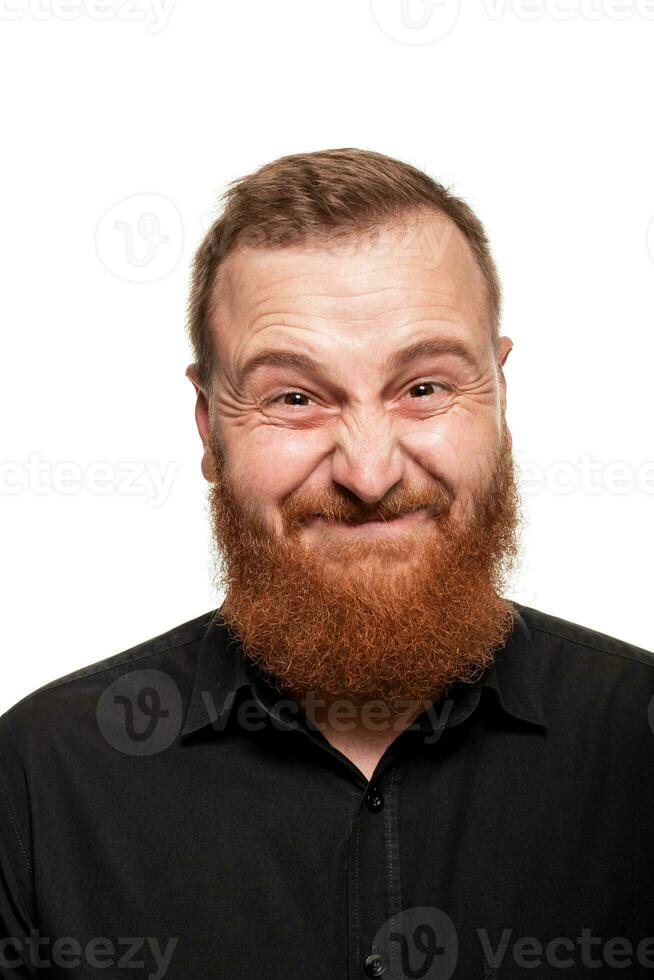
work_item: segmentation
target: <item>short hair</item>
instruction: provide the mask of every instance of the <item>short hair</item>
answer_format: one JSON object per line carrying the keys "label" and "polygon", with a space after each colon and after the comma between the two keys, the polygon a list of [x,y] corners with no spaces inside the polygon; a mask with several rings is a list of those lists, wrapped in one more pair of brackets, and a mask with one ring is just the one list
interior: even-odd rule
{"label": "short hair", "polygon": [[499,350],[499,324],[501,312],[501,285],[484,227],[469,205],[440,183],[413,166],[380,153],[354,148],[341,148],[284,156],[229,184],[221,200],[224,208],[207,233],[194,255],[187,311],[187,330],[193,350],[200,386],[210,392],[215,360],[210,324],[214,296],[223,259],[237,246],[280,248],[309,240],[328,240],[375,232],[393,222],[424,212],[435,212],[449,217],[468,240],[485,282],[492,345],[496,356]]}

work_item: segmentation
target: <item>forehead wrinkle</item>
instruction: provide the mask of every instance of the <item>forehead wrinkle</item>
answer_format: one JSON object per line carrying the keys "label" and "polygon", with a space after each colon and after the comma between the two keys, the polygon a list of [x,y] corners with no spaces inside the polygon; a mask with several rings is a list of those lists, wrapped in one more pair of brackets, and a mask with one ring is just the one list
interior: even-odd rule
{"label": "forehead wrinkle", "polygon": [[[336,311],[339,306],[348,308],[364,303],[374,297],[380,297],[387,293],[404,294],[408,296],[413,296],[417,293],[431,293],[435,290],[425,287],[414,287],[391,285],[361,291],[357,293],[345,294],[326,290],[312,291],[303,290],[296,293],[278,295],[278,291],[272,287],[266,295],[255,300],[248,314],[256,319],[263,315],[272,315],[275,311],[267,310],[263,313],[259,312],[260,308],[265,306],[273,300],[278,301],[282,300],[291,306],[298,306],[314,300],[318,301],[316,305],[320,308],[332,305]],[[400,303],[398,307],[390,307],[390,310],[398,309],[405,304]],[[450,295],[452,291],[442,290]]]}
{"label": "forehead wrinkle", "polygon": [[[275,314],[272,322],[256,326],[256,322],[251,325],[253,329],[251,335],[243,340],[250,340],[263,331],[269,329],[307,330],[312,332],[321,327],[313,321],[327,321],[333,324],[333,318],[320,315],[307,315],[302,322],[292,323],[284,320],[285,314]],[[466,320],[460,316],[459,310],[443,308],[438,315],[416,316],[401,320],[391,325],[396,331],[400,331],[409,326],[422,324],[437,325],[451,325],[459,329],[465,327]],[[345,326],[352,324],[362,325],[379,326],[382,316],[377,317],[348,317]],[[340,331],[331,338],[334,343],[342,337]],[[370,338],[370,343],[379,343],[380,338]]]}
{"label": "forehead wrinkle", "polygon": [[[397,372],[422,359],[452,356],[476,372],[480,369],[480,352],[464,338],[453,334],[436,333],[403,338],[396,349],[382,359],[376,358],[376,345],[364,339],[349,345],[348,356],[355,356],[362,352],[369,357],[370,363],[379,367],[384,374],[389,375]],[[294,342],[289,346],[282,335],[250,354],[236,371],[237,384],[241,385],[261,368],[267,366],[288,366],[292,369],[305,370],[320,377],[328,373],[330,356],[338,344],[333,344],[325,358],[325,351],[296,348]],[[348,361],[347,372],[352,370]]]}
{"label": "forehead wrinkle", "polygon": [[[297,257],[276,251],[263,255],[263,264],[256,255],[253,273],[247,266],[252,254],[236,255],[241,261],[234,265],[226,262],[221,289],[215,290],[214,311],[220,299],[225,298],[228,316],[236,314],[246,320],[250,337],[278,321],[280,326],[313,328],[311,323],[295,324],[288,321],[299,316],[314,321],[314,328],[323,323],[339,324],[345,319],[356,325],[381,323],[399,316],[403,322],[389,325],[399,327],[409,322],[444,321],[463,326],[473,320],[486,321],[486,292],[483,278],[465,240],[462,244],[468,261],[458,262],[448,269],[445,283],[439,275],[439,268],[421,270],[427,281],[386,285],[356,293],[338,288],[357,279],[388,275],[388,266],[407,268],[423,265],[409,260],[399,261],[393,255],[381,265],[348,271],[341,259],[339,270],[294,271],[290,269],[270,282],[269,275],[281,258],[293,262]],[[298,291],[285,296],[285,287],[300,280],[312,287],[310,292]],[[405,295],[414,302],[383,302],[389,293]],[[378,302],[362,316],[356,308],[366,303],[370,304],[371,297],[378,297]],[[310,257],[323,262],[333,259],[333,254],[315,254]],[[407,321],[401,314],[414,314],[422,310],[425,315]],[[473,270],[473,281],[466,284],[466,273]],[[296,253],[300,260],[306,256],[306,250],[300,249]],[[425,296],[425,301],[415,302],[416,294]],[[274,304],[275,309],[265,309],[267,304]],[[287,307],[283,312],[279,307],[283,304]],[[238,310],[239,302],[245,309]]]}
{"label": "forehead wrinkle", "polygon": [[[417,310],[434,311],[453,311],[460,317],[471,304],[469,299],[455,290],[443,287],[419,288],[389,286],[381,289],[367,291],[356,296],[344,297],[327,293],[303,293],[292,296],[267,296],[259,299],[247,313],[247,319],[253,324],[266,317],[273,318],[291,315],[312,316],[321,319],[335,319],[344,318],[362,320],[371,320]],[[267,305],[274,299],[278,304],[284,303],[286,309],[266,309]],[[364,309],[364,316],[360,315],[358,308],[367,305],[370,309]],[[391,302],[388,293],[396,294]],[[419,299],[417,294],[423,294],[424,298]]]}
{"label": "forehead wrinkle", "polygon": [[[375,277],[387,277],[390,269],[409,271],[417,269],[429,276],[437,275],[439,267],[427,268],[422,260],[400,259],[392,255],[380,264],[372,265],[366,255],[358,256],[367,266],[351,271],[344,267],[345,259],[335,258],[332,253],[314,253],[299,249],[291,253],[274,251],[261,256],[241,253],[236,255],[236,263],[229,263],[229,256],[224,265],[224,282],[233,287],[229,292],[247,296],[250,291],[268,287],[271,294],[300,278],[310,285],[316,280],[318,286],[327,279],[332,291],[304,292],[305,296],[338,296],[340,291],[336,288],[339,284],[347,286],[352,280]],[[373,290],[355,291],[343,290],[341,294],[347,297],[364,298],[372,293],[395,290],[417,290],[430,291],[430,284],[413,284],[406,285],[381,286]],[[315,270],[305,268],[301,271],[288,274],[279,274],[279,263],[303,261],[322,265]],[[457,287],[461,284],[461,277],[466,271],[460,267],[462,263],[456,262],[457,268],[450,271]],[[270,265],[277,266],[277,274],[271,283],[269,279]],[[466,249],[468,262],[464,263],[476,269],[476,262]],[[249,261],[251,269],[243,268],[243,264]],[[351,262],[358,259],[348,256],[347,260]],[[240,286],[238,280],[244,280]]]}

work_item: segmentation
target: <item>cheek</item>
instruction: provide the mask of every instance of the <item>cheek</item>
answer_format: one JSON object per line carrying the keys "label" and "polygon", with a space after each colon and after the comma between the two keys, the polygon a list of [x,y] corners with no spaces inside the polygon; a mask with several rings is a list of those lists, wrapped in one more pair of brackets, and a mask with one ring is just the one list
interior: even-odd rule
{"label": "cheek", "polygon": [[319,464],[325,452],[325,443],[319,434],[262,424],[248,432],[242,428],[227,439],[227,451],[230,475],[260,514],[266,514],[272,520],[281,500],[302,484]]}
{"label": "cheek", "polygon": [[491,420],[474,420],[470,418],[450,416],[439,420],[438,425],[415,430],[404,442],[407,451],[424,470],[441,479],[451,488],[457,498],[465,498],[486,484],[492,473],[499,443],[498,432]]}
{"label": "cheek", "polygon": [[[230,473],[259,515],[265,515],[268,523],[273,523],[281,500],[306,482],[330,454],[333,444],[325,428],[303,429],[266,424],[252,426],[225,427],[225,440]],[[466,507],[472,496],[487,483],[492,473],[499,443],[499,434],[493,418],[462,411],[440,416],[416,424],[402,423],[396,429],[398,449],[407,459],[407,470],[416,480],[416,465],[426,473],[444,482],[455,494],[457,508]]]}

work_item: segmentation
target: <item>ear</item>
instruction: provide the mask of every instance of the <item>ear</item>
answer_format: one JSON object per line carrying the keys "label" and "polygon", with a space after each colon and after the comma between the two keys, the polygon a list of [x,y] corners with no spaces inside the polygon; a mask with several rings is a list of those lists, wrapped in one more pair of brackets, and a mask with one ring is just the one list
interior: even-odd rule
{"label": "ear", "polygon": [[193,384],[197,394],[195,409],[195,417],[196,423],[203,447],[203,455],[201,463],[201,470],[206,480],[211,483],[215,482],[216,476],[214,469],[213,456],[210,445],[210,419],[209,402],[207,394],[200,383],[197,365],[193,363],[187,367],[185,374]]}
{"label": "ear", "polygon": [[498,362],[499,378],[501,393],[501,404],[503,414],[506,410],[506,381],[503,369],[503,366],[513,346],[512,340],[506,336],[499,337],[499,351]]}

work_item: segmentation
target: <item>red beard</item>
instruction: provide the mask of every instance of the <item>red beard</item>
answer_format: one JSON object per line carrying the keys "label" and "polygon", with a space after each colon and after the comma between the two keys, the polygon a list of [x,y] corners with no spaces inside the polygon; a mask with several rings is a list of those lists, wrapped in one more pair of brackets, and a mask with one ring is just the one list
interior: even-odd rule
{"label": "red beard", "polygon": [[419,492],[405,492],[394,500],[392,508],[378,508],[376,516],[390,517],[427,504],[435,516],[397,539],[327,536],[319,547],[309,545],[300,533],[303,522],[316,513],[341,520],[362,518],[349,502],[330,494],[320,501],[296,495],[281,508],[286,533],[281,539],[252,517],[231,485],[222,455],[212,435],[216,482],[210,488],[210,510],[215,542],[219,550],[216,586],[227,594],[221,612],[249,658],[277,679],[279,687],[297,698],[312,692],[328,698],[347,698],[359,704],[375,698],[389,703],[434,700],[456,680],[473,681],[492,660],[494,650],[502,646],[513,628],[513,606],[499,594],[518,553],[519,498],[509,435],[505,424],[493,474],[485,491],[474,500],[473,515],[463,525],[450,519],[451,494],[438,482]]}

